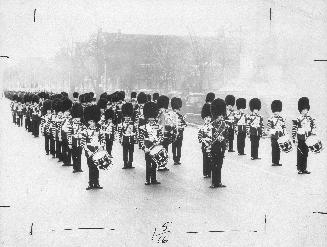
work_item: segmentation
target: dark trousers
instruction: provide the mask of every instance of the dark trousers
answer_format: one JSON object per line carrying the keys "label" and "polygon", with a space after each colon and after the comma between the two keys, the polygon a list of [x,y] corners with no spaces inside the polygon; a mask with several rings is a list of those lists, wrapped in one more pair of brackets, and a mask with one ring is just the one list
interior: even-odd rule
{"label": "dark trousers", "polygon": [[254,158],[258,158],[258,150],[259,146],[260,136],[250,135],[251,147],[251,157]]}
{"label": "dark trousers", "polygon": [[54,138],[52,137],[50,137],[50,152],[54,157],[56,154],[56,142]]}
{"label": "dark trousers", "polygon": [[71,164],[71,157],[72,159],[71,149],[69,147],[68,139],[65,137],[64,136],[62,143],[62,157],[64,164],[68,164],[67,165]]}
{"label": "dark trousers", "polygon": [[17,124],[19,127],[23,126],[23,116],[22,115],[18,115],[17,120],[16,118]]}
{"label": "dark trousers", "polygon": [[224,156],[225,150],[222,146],[219,148],[215,148],[215,151],[210,153],[212,157],[211,160],[212,178],[212,185],[214,186],[218,186],[221,182],[221,172]]}
{"label": "dark trousers", "polygon": [[89,169],[89,186],[92,187],[98,185],[99,185],[99,171],[97,167],[97,166],[94,165],[92,158],[87,158],[87,162]]}
{"label": "dark trousers", "polygon": [[277,139],[273,138],[271,138],[272,155],[272,163],[275,164],[279,164],[280,160],[280,151]]}
{"label": "dark trousers", "polygon": [[113,144],[113,140],[107,139],[106,140],[106,150],[111,156]]}
{"label": "dark trousers", "polygon": [[62,142],[57,139],[56,140],[56,158],[59,158],[59,161],[63,161],[62,150]]}
{"label": "dark trousers", "polygon": [[147,153],[145,154],[146,168],[146,182],[151,182],[151,183],[156,181],[156,170],[157,166],[155,162],[152,159],[152,158],[149,153]]}
{"label": "dark trousers", "polygon": [[16,113],[13,113],[12,115],[13,119],[13,123],[16,124]]}
{"label": "dark trousers", "polygon": [[297,170],[300,171],[305,171],[307,169],[307,165],[308,151],[308,147],[305,142],[305,140],[298,140],[297,153]]}
{"label": "dark trousers", "polygon": [[128,167],[132,166],[133,158],[134,148],[134,144],[127,143],[123,143],[123,155],[124,167]]}
{"label": "dark trousers", "polygon": [[237,149],[239,154],[244,154],[245,142],[246,136],[246,132],[241,132],[237,134]]}
{"label": "dark trousers", "polygon": [[44,135],[45,143],[45,148],[46,154],[49,154],[50,150],[50,135],[46,134]]}
{"label": "dark trousers", "polygon": [[178,138],[175,142],[172,143],[172,148],[173,158],[174,162],[180,162],[181,154],[181,149],[183,140],[182,138]]}
{"label": "dark trousers", "polygon": [[233,147],[234,137],[234,129],[228,129],[228,137],[229,151],[232,151],[234,146]]}
{"label": "dark trousers", "polygon": [[73,167],[74,171],[82,170],[81,169],[81,162],[82,148],[77,146],[72,146],[72,153]]}
{"label": "dark trousers", "polygon": [[27,117],[25,117],[25,129],[28,130],[29,130],[29,123],[30,119]]}
{"label": "dark trousers", "polygon": [[210,159],[209,154],[205,149],[204,144],[202,144],[202,148],[203,160],[203,176],[207,176],[211,177],[211,172]]}
{"label": "dark trousers", "polygon": [[40,136],[39,135],[39,121],[37,120],[32,120],[32,134],[36,137]]}

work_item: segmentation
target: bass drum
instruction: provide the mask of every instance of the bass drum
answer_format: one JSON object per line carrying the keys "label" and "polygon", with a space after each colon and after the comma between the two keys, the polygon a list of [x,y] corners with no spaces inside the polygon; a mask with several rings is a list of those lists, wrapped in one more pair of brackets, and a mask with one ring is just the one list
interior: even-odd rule
{"label": "bass drum", "polygon": [[289,136],[287,135],[285,135],[278,138],[278,143],[280,150],[286,153],[287,153],[293,150],[292,143],[292,142]]}
{"label": "bass drum", "polygon": [[317,154],[318,153],[319,153],[323,150],[323,146],[321,141],[316,135],[312,135],[308,137],[305,142],[308,147],[309,151],[310,151]]}
{"label": "bass drum", "polygon": [[168,154],[165,148],[161,145],[156,145],[150,148],[150,153],[149,153],[152,158],[152,159],[156,164],[158,168],[161,167],[165,167],[168,162]]}

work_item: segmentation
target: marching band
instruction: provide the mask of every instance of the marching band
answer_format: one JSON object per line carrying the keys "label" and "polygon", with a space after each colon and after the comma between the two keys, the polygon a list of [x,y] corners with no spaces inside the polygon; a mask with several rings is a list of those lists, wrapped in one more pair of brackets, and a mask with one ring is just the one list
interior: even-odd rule
{"label": "marching band", "polygon": [[[181,165],[181,151],[184,135],[184,129],[187,125],[185,116],[181,114],[182,102],[181,98],[174,97],[170,100],[167,96],[156,93],[150,94],[132,92],[129,100],[125,100],[125,91],[117,91],[112,94],[102,93],[97,103],[93,92],[82,94],[74,92],[72,101],[66,92],[56,94],[43,92],[37,93],[6,91],[5,95],[10,101],[13,123],[22,128],[24,122],[25,129],[35,137],[39,137],[39,131],[44,138],[44,147],[46,155],[51,155],[65,166],[73,166],[73,173],[83,172],[81,165],[81,158],[84,150],[89,170],[89,183],[86,190],[95,189],[103,189],[99,182],[99,169],[106,169],[112,165],[112,150],[113,144],[117,139],[123,148],[123,169],[135,168],[133,164],[134,148],[136,144],[145,154],[145,164],[146,170],[145,185],[160,184],[156,175],[156,171],[170,171],[167,167],[168,159],[169,145],[172,144],[172,157],[175,165]],[[308,97],[303,97],[298,100],[298,110],[300,115],[292,121],[292,128],[291,137],[287,132],[285,118],[281,116],[282,108],[282,103],[279,99],[272,101],[271,106],[272,115],[269,119],[265,129],[263,118],[260,114],[261,102],[259,98],[252,98],[249,102],[250,115],[245,113],[246,105],[246,99],[227,95],[225,99],[215,98],[215,93],[209,92],[201,111],[203,123],[198,130],[198,140],[201,145],[203,160],[203,177],[213,179],[210,188],[219,188],[226,187],[221,181],[221,171],[225,155],[225,151],[234,152],[234,136],[237,136],[237,149],[238,155],[244,155],[246,137],[250,138],[251,148],[251,161],[260,159],[258,153],[260,139],[267,134],[271,140],[271,148],[272,166],[283,166],[280,162],[280,152],[292,152],[293,146],[297,146],[297,166],[298,174],[311,174],[307,169],[307,159],[309,152],[320,153],[323,148],[321,141],[317,136],[315,119],[309,115],[310,105]]]}

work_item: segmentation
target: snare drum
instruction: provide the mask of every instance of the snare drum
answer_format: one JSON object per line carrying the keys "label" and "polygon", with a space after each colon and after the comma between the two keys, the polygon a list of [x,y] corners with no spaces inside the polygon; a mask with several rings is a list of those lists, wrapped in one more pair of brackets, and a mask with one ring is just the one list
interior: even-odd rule
{"label": "snare drum", "polygon": [[287,135],[286,135],[279,137],[278,142],[278,143],[280,150],[286,153],[287,153],[293,150],[292,143],[290,137]]}
{"label": "snare drum", "polygon": [[168,162],[168,154],[165,148],[161,145],[156,145],[150,148],[150,153],[149,153],[152,158],[152,159],[157,165],[157,167],[165,167]]}
{"label": "snare drum", "polygon": [[319,153],[323,150],[323,146],[321,141],[317,136],[313,135],[312,135],[308,137],[305,142],[308,147],[309,151],[310,151],[317,154],[318,153]]}
{"label": "snare drum", "polygon": [[111,164],[112,166],[112,158],[108,153],[108,152],[104,150],[100,150],[96,152],[92,157],[93,160],[95,165],[101,169],[107,169]]}

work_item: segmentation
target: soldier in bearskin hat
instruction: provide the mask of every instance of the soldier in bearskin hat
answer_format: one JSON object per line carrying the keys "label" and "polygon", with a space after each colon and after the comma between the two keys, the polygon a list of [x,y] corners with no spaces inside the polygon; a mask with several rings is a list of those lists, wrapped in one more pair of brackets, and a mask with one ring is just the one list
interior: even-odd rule
{"label": "soldier in bearskin hat", "polygon": [[41,133],[44,137],[45,141],[45,147],[46,155],[49,155],[50,153],[50,141],[51,137],[50,128],[50,123],[52,112],[51,114],[52,108],[52,100],[48,99],[44,101],[42,110],[41,125]]}
{"label": "soldier in bearskin hat", "polygon": [[225,121],[226,115],[226,105],[224,100],[217,98],[212,102],[210,107],[212,116],[212,135],[210,152],[211,156],[212,181],[210,188],[227,187],[221,183],[221,171],[223,163],[224,155],[226,149],[228,144],[228,126]]}
{"label": "soldier in bearskin hat", "polygon": [[201,125],[198,131],[198,140],[201,145],[201,148],[203,156],[203,177],[206,178],[210,178],[211,176],[211,153],[210,153],[212,134],[211,113],[210,104],[204,104],[201,111],[201,117],[204,121],[203,125]]}
{"label": "soldier in bearskin hat", "polygon": [[272,155],[272,166],[282,166],[282,164],[280,164],[280,149],[278,143],[278,139],[286,134],[286,129],[285,120],[280,114],[282,110],[282,102],[279,100],[274,100],[271,104],[271,108],[273,115],[268,120],[267,127],[267,131],[269,134],[271,139]]}
{"label": "soldier in bearskin hat", "polygon": [[23,114],[25,117],[25,129],[28,131],[32,130],[31,129],[31,124],[30,107],[30,95],[29,93],[25,93],[24,98],[24,103]]}
{"label": "soldier in bearskin hat", "polygon": [[131,103],[134,99],[134,101],[137,101],[137,93],[135,92],[131,92]]}
{"label": "soldier in bearskin hat", "polygon": [[97,123],[99,122],[101,113],[100,108],[96,105],[85,107],[84,112],[84,119],[87,124],[87,128],[82,132],[81,145],[85,151],[85,155],[87,159],[87,163],[89,168],[89,185],[85,190],[96,189],[100,189],[104,188],[99,185],[99,171],[97,166],[95,162],[92,157],[99,150],[105,149],[105,139],[104,135],[101,130],[99,125]]}
{"label": "soldier in bearskin hat", "polygon": [[[137,96],[137,100],[138,104],[136,108],[135,109],[135,123],[137,127],[137,131],[139,131],[140,126],[144,125],[145,123],[145,119],[143,114],[143,110],[144,106],[147,101],[146,94],[144,92],[140,92]],[[139,148],[141,149],[140,142],[139,144]]]}
{"label": "soldier in bearskin hat", "polygon": [[159,110],[157,104],[153,102],[147,102],[144,106],[143,111],[146,123],[140,126],[139,133],[139,142],[141,145],[141,149],[145,152],[146,170],[146,180],[145,185],[156,184],[160,184],[156,178],[156,173],[157,163],[153,159],[150,154],[150,148],[154,147],[154,146],[162,144],[163,138],[162,131],[158,123],[157,117]]}
{"label": "soldier in bearskin hat", "polygon": [[78,104],[76,103],[80,103],[79,98],[79,93],[77,92],[73,92],[73,105]]}
{"label": "soldier in bearskin hat", "polygon": [[229,148],[228,152],[235,152],[233,149],[234,136],[235,120],[234,112],[235,98],[233,95],[228,95],[225,97],[226,109],[226,121],[228,128],[228,136]]}
{"label": "soldier in bearskin hat", "polygon": [[152,97],[152,101],[156,103],[157,103],[157,101],[159,97],[159,93],[155,92],[157,93],[153,93]]}
{"label": "soldier in bearskin hat", "polygon": [[64,98],[62,103],[63,111],[63,119],[61,131],[62,143],[63,166],[72,166],[71,162],[72,158],[72,135],[73,131],[72,120],[71,112],[70,111],[72,106],[72,102],[69,98],[65,97]]}
{"label": "soldier in bearskin hat", "polygon": [[73,169],[73,173],[82,172],[84,171],[81,168],[81,162],[82,148],[81,143],[82,133],[85,127],[82,123],[83,113],[83,108],[81,104],[79,103],[74,103],[71,110],[72,122],[72,132],[71,136],[72,144],[72,151]]}
{"label": "soldier in bearskin hat", "polygon": [[105,133],[106,149],[109,154],[112,155],[112,151],[113,143],[115,139],[115,133],[116,127],[114,123],[115,113],[112,108],[109,109],[107,109],[104,114],[105,117],[105,121],[101,127],[102,127],[102,131]]}
{"label": "soldier in bearskin hat", "polygon": [[244,111],[246,108],[246,99],[244,98],[239,98],[236,100],[237,112],[236,110],[234,115],[235,119],[235,130],[237,137],[237,145],[238,155],[245,155],[244,151],[245,147],[246,132],[247,120],[247,115]]}
{"label": "soldier in bearskin hat", "polygon": [[123,122],[119,124],[118,125],[118,131],[119,141],[123,147],[123,157],[124,165],[122,169],[127,169],[134,168],[132,165],[133,161],[134,145],[137,141],[137,129],[135,124],[132,120],[133,112],[133,105],[130,103],[126,103],[122,106],[122,110]]}
{"label": "soldier in bearskin hat", "polygon": [[215,94],[212,92],[208,92],[210,93],[207,93],[205,101],[206,104],[211,104],[215,98]]}
{"label": "soldier in bearskin hat", "polygon": [[39,128],[41,120],[41,111],[39,105],[39,96],[37,95],[33,95],[32,102],[33,102],[32,113],[32,135],[33,133],[34,137],[38,137],[39,135]]}
{"label": "soldier in bearskin hat", "polygon": [[293,143],[297,143],[297,166],[298,174],[311,174],[307,169],[308,147],[306,143],[307,138],[312,135],[316,135],[316,126],[315,119],[308,115],[310,108],[310,103],[308,97],[301,97],[298,101],[298,110],[300,114],[296,119],[291,122],[293,122],[292,129],[292,133]]}
{"label": "soldier in bearskin hat", "polygon": [[57,96],[59,97],[57,103],[56,113],[55,124],[55,131],[56,149],[56,158],[58,158],[58,162],[62,162],[63,161],[62,146],[62,135],[61,130],[64,118],[63,115],[63,101],[62,96]]}
{"label": "soldier in bearskin hat", "polygon": [[172,144],[172,151],[173,155],[174,165],[179,165],[182,163],[180,162],[181,156],[181,148],[182,146],[184,129],[187,125],[184,117],[180,112],[182,106],[182,102],[181,98],[177,98],[175,97],[171,99],[171,106],[172,110],[176,113],[177,117],[177,136],[175,140]]}
{"label": "soldier in bearskin hat", "polygon": [[263,131],[263,118],[259,113],[259,112],[261,108],[261,103],[260,99],[256,98],[252,98],[249,103],[251,114],[249,114],[248,119],[247,128],[247,132],[250,138],[251,144],[251,160],[255,160],[262,159],[258,157],[258,151],[260,139],[262,135]]}
{"label": "soldier in bearskin hat", "polygon": [[[56,158],[57,154],[56,148],[57,146],[57,123],[57,115],[60,110],[61,106],[61,103],[60,96],[56,95],[53,96],[52,109],[53,111],[50,120],[50,127],[49,125],[50,131],[50,153],[52,154],[52,158]],[[58,152],[59,154],[59,151]]]}

